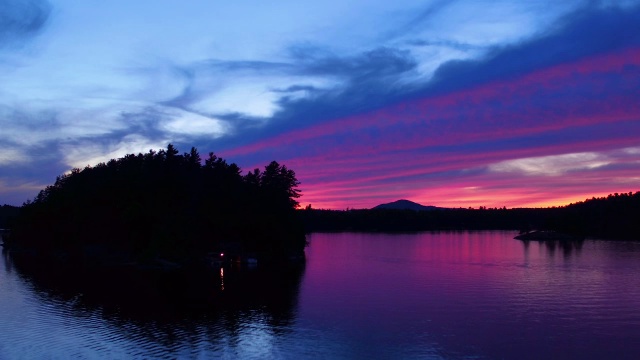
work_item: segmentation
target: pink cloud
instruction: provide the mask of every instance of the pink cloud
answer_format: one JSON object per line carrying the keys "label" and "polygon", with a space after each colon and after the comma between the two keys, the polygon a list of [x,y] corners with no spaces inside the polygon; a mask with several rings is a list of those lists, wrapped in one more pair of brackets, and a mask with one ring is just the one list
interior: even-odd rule
{"label": "pink cloud", "polygon": [[557,205],[611,192],[628,191],[639,188],[638,165],[640,155],[614,156],[610,168],[581,170],[565,176],[525,176],[521,174],[491,173],[486,167],[499,161],[582,152],[607,152],[640,144],[640,103],[637,91],[640,86],[640,49],[631,49],[544,69],[517,78],[490,83],[462,91],[405,102],[372,112],[334,120],[289,132],[246,146],[223,152],[224,157],[248,156],[267,151],[296,172],[302,183],[303,203],[325,208],[368,207],[402,197],[437,206],[496,206],[503,207]]}

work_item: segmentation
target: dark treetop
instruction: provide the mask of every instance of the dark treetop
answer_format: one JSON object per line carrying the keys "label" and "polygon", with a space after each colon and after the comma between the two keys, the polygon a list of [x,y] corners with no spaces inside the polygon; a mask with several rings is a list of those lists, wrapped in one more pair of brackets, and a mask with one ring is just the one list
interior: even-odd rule
{"label": "dark treetop", "polygon": [[58,177],[55,183],[42,190],[32,202],[26,202],[12,230],[9,247],[18,251],[26,251],[80,261],[115,263],[154,261],[160,259],[180,264],[188,264],[200,261],[207,254],[223,251],[236,256],[247,255],[264,259],[288,258],[302,255],[306,242],[303,227],[296,218],[294,210],[298,205],[297,199],[300,195],[294,171],[273,161],[261,171],[257,169],[244,175],[236,164],[231,164],[211,153],[203,164],[196,148],[181,155],[171,143],[166,150],[132,154],[82,169],[73,169],[70,173]]}

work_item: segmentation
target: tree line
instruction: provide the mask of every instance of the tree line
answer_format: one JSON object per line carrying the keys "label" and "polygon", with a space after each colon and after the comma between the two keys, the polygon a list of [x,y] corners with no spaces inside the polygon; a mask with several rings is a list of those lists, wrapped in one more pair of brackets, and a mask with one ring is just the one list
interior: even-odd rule
{"label": "tree line", "polygon": [[320,210],[309,208],[298,211],[299,215],[308,231],[378,231],[383,232],[445,230],[518,230],[524,232],[534,230],[553,230],[584,237],[620,239],[640,239],[640,191],[638,192],[618,193],[599,198],[594,198],[566,206],[545,208],[507,208],[453,209],[442,208],[426,211],[383,209]]}

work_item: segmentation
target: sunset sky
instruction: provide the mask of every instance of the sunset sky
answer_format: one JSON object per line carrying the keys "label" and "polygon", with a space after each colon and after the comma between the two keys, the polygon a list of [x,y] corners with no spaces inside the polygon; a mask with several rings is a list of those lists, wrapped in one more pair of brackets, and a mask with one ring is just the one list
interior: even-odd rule
{"label": "sunset sky", "polygon": [[194,146],[204,155],[211,151],[248,171],[276,160],[294,170],[301,183],[302,205],[331,209],[366,208],[403,198],[441,207],[523,207],[560,205],[610,193],[640,191],[640,1],[428,1],[406,0],[384,1],[246,1],[193,0],[189,1],[0,0],[0,204],[20,205],[62,173],[132,153],[174,145],[184,153]]}

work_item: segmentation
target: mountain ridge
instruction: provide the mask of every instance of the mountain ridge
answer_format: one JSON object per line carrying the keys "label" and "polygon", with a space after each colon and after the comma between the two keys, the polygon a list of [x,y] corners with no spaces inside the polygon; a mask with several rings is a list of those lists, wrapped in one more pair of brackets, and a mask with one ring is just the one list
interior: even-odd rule
{"label": "mountain ridge", "polygon": [[434,206],[427,206],[408,200],[404,199],[400,199],[393,202],[380,204],[371,209],[384,209],[403,210],[426,211],[438,209],[438,207]]}

